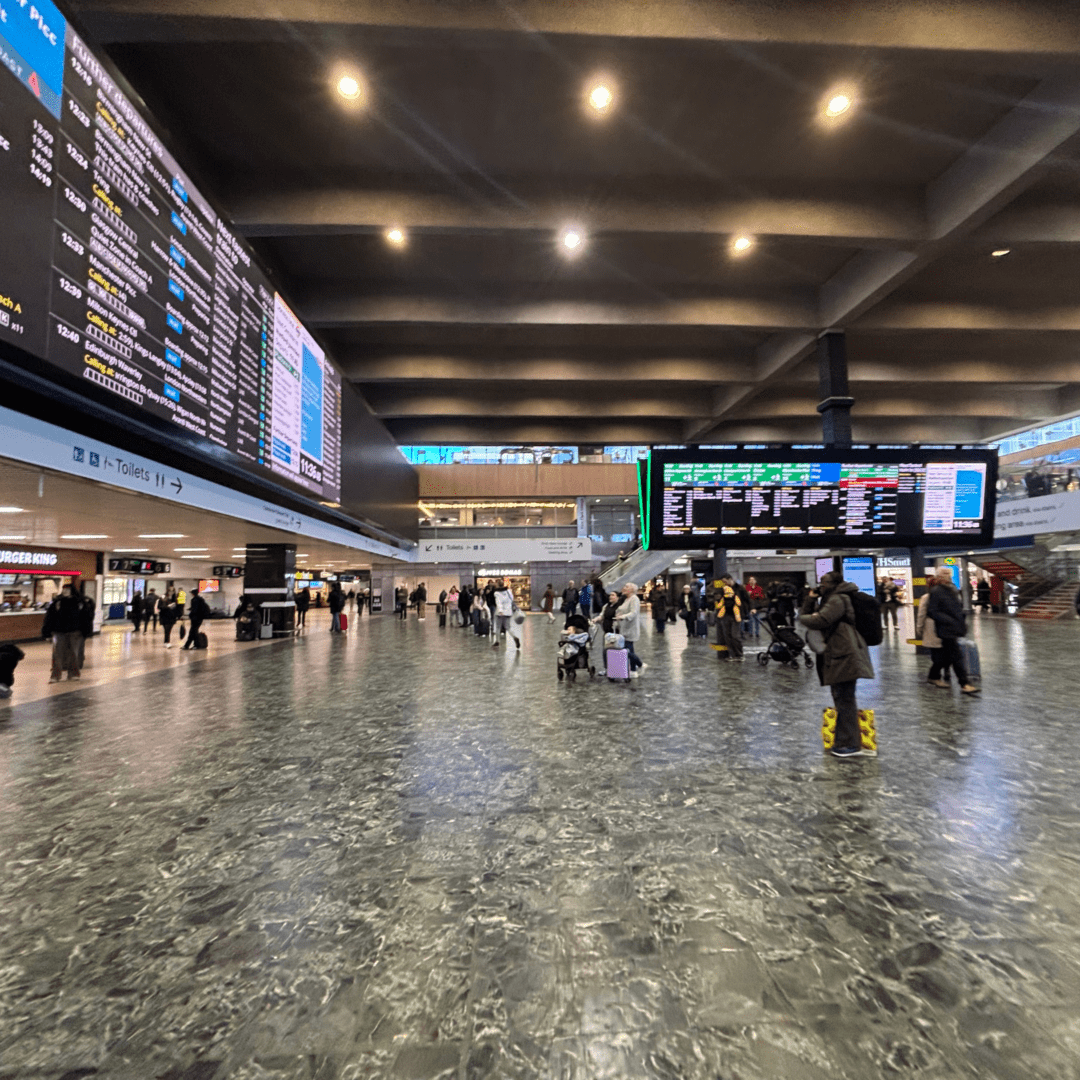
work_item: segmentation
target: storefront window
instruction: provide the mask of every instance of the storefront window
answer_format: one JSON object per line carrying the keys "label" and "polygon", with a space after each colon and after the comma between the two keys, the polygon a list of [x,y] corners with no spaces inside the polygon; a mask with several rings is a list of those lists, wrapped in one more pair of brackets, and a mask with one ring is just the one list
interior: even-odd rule
{"label": "storefront window", "polygon": [[450,500],[434,502],[425,500],[419,503],[419,521],[422,526],[442,528],[465,527],[534,527],[572,525],[576,522],[576,501],[484,500]]}
{"label": "storefront window", "polygon": [[113,604],[125,604],[128,599],[127,595],[128,579],[121,577],[105,577],[103,585],[103,604],[107,606]]}

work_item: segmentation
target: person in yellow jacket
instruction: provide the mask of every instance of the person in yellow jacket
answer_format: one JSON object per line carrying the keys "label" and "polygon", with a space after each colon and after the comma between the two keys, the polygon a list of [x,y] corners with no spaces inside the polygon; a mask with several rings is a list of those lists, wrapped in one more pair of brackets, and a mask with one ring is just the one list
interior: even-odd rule
{"label": "person in yellow jacket", "polygon": [[176,605],[177,621],[183,622],[185,606],[187,600],[186,591],[179,587],[177,592],[175,601]]}
{"label": "person in yellow jacket", "polygon": [[741,627],[743,616],[742,599],[731,575],[727,574],[721,577],[714,592],[717,620],[717,640],[720,647],[719,658],[723,660],[742,662],[744,658],[741,636]]}

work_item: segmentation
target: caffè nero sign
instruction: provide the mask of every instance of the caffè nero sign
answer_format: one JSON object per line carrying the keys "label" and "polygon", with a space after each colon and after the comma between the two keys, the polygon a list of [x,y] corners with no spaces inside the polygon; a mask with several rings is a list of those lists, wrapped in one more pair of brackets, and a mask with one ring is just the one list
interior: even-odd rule
{"label": "caff\u00e8 nero sign", "polygon": [[0,564],[5,565],[36,566],[52,567],[58,565],[58,554],[51,552],[33,552],[24,550],[0,549]]}

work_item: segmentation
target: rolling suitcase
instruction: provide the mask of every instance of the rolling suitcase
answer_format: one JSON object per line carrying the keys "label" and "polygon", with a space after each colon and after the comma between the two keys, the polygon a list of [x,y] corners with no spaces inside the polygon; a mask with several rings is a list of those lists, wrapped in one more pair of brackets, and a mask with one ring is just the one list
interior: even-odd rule
{"label": "rolling suitcase", "polygon": [[620,649],[608,649],[605,653],[605,663],[607,678],[611,681],[630,681],[629,651],[625,648]]}
{"label": "rolling suitcase", "polygon": [[978,645],[974,640],[967,638],[958,639],[958,644],[963,661],[968,673],[969,679],[981,679],[981,665]]}
{"label": "rolling suitcase", "polygon": [[195,643],[194,647],[198,650],[206,650],[208,647],[208,640],[207,635],[203,632],[199,631],[195,636]]}
{"label": "rolling suitcase", "polygon": [[339,616],[340,629],[343,631],[346,631],[348,626],[348,620],[347,616],[345,612],[341,612]]}
{"label": "rolling suitcase", "polygon": [[487,617],[482,615],[477,622],[476,632],[478,636],[487,637],[490,633],[490,621]]}

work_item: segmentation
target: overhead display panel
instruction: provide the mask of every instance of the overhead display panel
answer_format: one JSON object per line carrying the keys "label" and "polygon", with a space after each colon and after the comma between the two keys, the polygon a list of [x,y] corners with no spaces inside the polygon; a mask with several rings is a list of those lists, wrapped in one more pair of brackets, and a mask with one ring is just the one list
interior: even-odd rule
{"label": "overhead display panel", "polygon": [[340,502],[342,379],[315,340],[274,289],[245,242],[234,235],[173,159],[142,115],[50,1],[0,0],[0,338],[53,365],[89,393],[99,392],[237,456],[255,471],[269,472],[327,502]]}
{"label": "overhead display panel", "polygon": [[642,514],[650,547],[676,549],[715,546],[738,548],[811,547],[945,546],[954,543],[988,544],[992,542],[997,464],[996,451],[907,449],[801,450],[783,447],[776,449],[709,451],[664,450],[652,453],[642,471]]}

